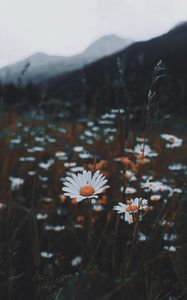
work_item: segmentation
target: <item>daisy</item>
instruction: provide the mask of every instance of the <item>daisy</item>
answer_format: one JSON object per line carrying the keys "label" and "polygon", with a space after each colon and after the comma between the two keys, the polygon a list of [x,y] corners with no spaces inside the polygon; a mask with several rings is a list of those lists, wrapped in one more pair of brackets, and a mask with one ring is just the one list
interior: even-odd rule
{"label": "daisy", "polygon": [[125,175],[126,178],[130,181],[136,181],[137,179],[134,173],[130,170],[126,170]]}
{"label": "daisy", "polygon": [[168,197],[172,197],[174,194],[175,193],[181,194],[182,193],[182,189],[178,188],[174,188],[172,189],[171,189],[169,194]]}
{"label": "daisy", "polygon": [[21,185],[23,185],[24,181],[24,179],[18,177],[14,177],[10,176],[9,179],[11,183],[11,189],[14,190],[18,190]]}
{"label": "daisy", "polygon": [[84,150],[83,146],[76,146],[72,149],[76,152],[80,152]]}
{"label": "daisy", "polygon": [[78,173],[77,175],[73,174],[72,173],[72,177],[66,177],[66,181],[64,183],[64,187],[61,189],[65,192],[64,195],[68,196],[71,198],[76,198],[78,202],[84,200],[82,199],[94,198],[98,198],[97,194],[101,193],[110,186],[104,184],[108,183],[107,182],[107,180],[99,170],[94,173],[92,177],[92,171],[86,171],[84,170],[82,174]]}
{"label": "daisy", "polygon": [[137,154],[149,157],[155,157],[159,155],[156,152],[152,151],[152,150],[149,145],[145,144],[137,144],[134,149],[134,152]]}
{"label": "daisy", "polygon": [[82,260],[83,259],[79,256],[76,256],[75,258],[71,260],[71,265],[75,267],[81,264]]}
{"label": "daisy", "polygon": [[156,193],[157,192],[161,192],[168,191],[170,192],[172,190],[170,186],[166,185],[161,182],[157,181],[146,181],[145,183],[141,183],[141,188],[143,188],[145,192],[149,192],[151,191]]}
{"label": "daisy", "polygon": [[161,138],[167,141],[168,143],[166,145],[167,149],[168,148],[180,147],[182,145],[183,141],[182,139],[177,137],[173,135],[167,134],[161,134]]}
{"label": "daisy", "polygon": [[54,254],[50,252],[43,251],[40,253],[41,257],[46,258],[52,258]]}
{"label": "daisy", "polygon": [[137,210],[141,210],[147,208],[148,206],[147,204],[148,200],[140,198],[136,198],[134,199],[128,200],[126,204],[119,202],[119,204],[113,207],[115,208],[112,208],[118,212],[116,213],[134,213],[139,211]]}
{"label": "daisy", "polygon": [[79,153],[79,157],[82,159],[86,159],[91,158],[94,156],[89,153],[85,152],[83,153]]}
{"label": "daisy", "polygon": [[185,170],[186,168],[186,166],[180,163],[174,163],[168,166],[169,171],[170,170],[175,171]]}
{"label": "daisy", "polygon": [[[148,200],[140,198],[134,198],[136,199],[132,199],[126,202],[128,203],[126,204],[119,202],[119,204],[115,206],[114,207],[113,209],[117,211],[118,214],[124,214],[124,220],[130,224],[133,223],[133,215],[138,213],[138,211],[144,210],[148,208]],[[141,220],[141,215],[139,219]]]}
{"label": "daisy", "polygon": [[159,201],[161,199],[161,195],[155,194],[156,195],[151,195],[150,200],[153,201]]}
{"label": "daisy", "polygon": [[127,187],[125,190],[125,194],[132,194],[136,193],[136,189],[132,187]]}

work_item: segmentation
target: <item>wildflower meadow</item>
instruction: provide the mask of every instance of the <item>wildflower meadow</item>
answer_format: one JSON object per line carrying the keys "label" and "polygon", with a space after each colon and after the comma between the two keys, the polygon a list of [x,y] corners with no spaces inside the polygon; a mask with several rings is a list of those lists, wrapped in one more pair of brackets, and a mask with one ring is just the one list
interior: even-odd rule
{"label": "wildflower meadow", "polygon": [[130,102],[122,103],[119,96],[115,106],[100,114],[94,114],[92,108],[86,116],[66,117],[61,113],[54,115],[48,113],[42,114],[40,109],[33,114],[21,113],[14,111],[1,112],[0,125],[0,181],[0,300],[19,300],[105,300],[109,299],[144,300],[166,300],[186,299],[187,275],[187,212],[186,207],[187,158],[186,123],[179,116],[159,114],[154,103],[157,92],[155,85],[162,76],[158,75],[159,63],[153,73],[153,77],[145,104],[139,111],[130,106]]}

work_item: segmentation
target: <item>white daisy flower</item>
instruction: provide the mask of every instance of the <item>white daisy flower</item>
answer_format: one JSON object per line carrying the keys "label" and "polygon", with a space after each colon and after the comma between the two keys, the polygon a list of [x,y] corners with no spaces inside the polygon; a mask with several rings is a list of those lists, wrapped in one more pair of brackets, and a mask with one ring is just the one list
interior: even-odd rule
{"label": "white daisy flower", "polygon": [[78,202],[84,200],[82,199],[91,198],[98,198],[97,194],[101,193],[110,186],[106,185],[107,181],[108,181],[99,170],[94,173],[92,177],[92,171],[86,171],[84,170],[82,174],[78,173],[77,175],[73,174],[72,173],[72,177],[66,177],[66,181],[64,183],[64,187],[61,189],[65,192],[64,195],[68,196],[71,198],[76,198]]}
{"label": "white daisy flower", "polygon": [[126,204],[119,202],[119,204],[113,207],[115,211],[116,209],[117,213],[134,213],[138,211],[139,210],[147,208],[148,204],[148,200],[140,198],[137,198],[129,200],[128,199],[127,204]]}
{"label": "white daisy flower", "polygon": [[140,155],[144,155],[146,158],[146,156],[149,157],[155,157],[159,155],[156,152],[152,151],[152,150],[149,145],[145,144],[146,145],[142,144],[137,144],[134,149],[134,152]]}
{"label": "white daisy flower", "polygon": [[76,152],[80,152],[84,150],[83,146],[76,146],[72,149]]}
{"label": "white daisy flower", "polygon": [[18,177],[14,177],[10,176],[9,179],[11,183],[11,189],[14,190],[18,190],[21,185],[23,185],[24,181],[24,179]]}
{"label": "white daisy flower", "polygon": [[172,191],[172,188],[170,186],[166,185],[161,182],[157,181],[148,181],[144,183],[141,183],[141,188],[143,188],[145,192],[149,192],[151,191],[156,193],[157,192]]}
{"label": "white daisy flower", "polygon": [[175,194],[173,193],[177,193],[181,194],[182,193],[182,189],[178,188],[175,188],[171,189],[169,194],[168,197],[171,197]]}
{"label": "white daisy flower", "polygon": [[125,175],[126,178],[130,181],[136,181],[137,179],[134,173],[130,170],[126,170]]}
{"label": "white daisy flower", "polygon": [[186,166],[180,163],[172,163],[174,164],[170,164],[168,167],[169,170],[176,171],[185,170],[186,168]]}
{"label": "white daisy flower", "polygon": [[150,200],[153,201],[159,201],[161,199],[161,195],[155,194],[156,195],[151,195]]}
{"label": "white daisy flower", "polygon": [[82,260],[83,259],[79,256],[76,256],[75,258],[71,260],[71,264],[72,266],[76,266],[80,264],[81,264]]}
{"label": "white daisy flower", "polygon": [[125,190],[125,194],[132,194],[136,193],[136,189],[132,187],[127,187]]}
{"label": "white daisy flower", "polygon": [[128,203],[126,204],[119,202],[118,205],[114,206],[114,208],[113,209],[117,211],[118,214],[125,214],[125,221],[127,221],[130,225],[133,221],[132,214],[137,213],[139,211],[148,207],[148,200],[140,198],[134,198],[136,199],[132,199],[126,202]]}
{"label": "white daisy flower", "polygon": [[50,252],[43,251],[40,253],[41,257],[46,258],[52,258],[54,254]]}
{"label": "white daisy flower", "polygon": [[36,219],[41,220],[47,219],[48,217],[48,215],[46,214],[41,214],[39,213],[36,215]]}
{"label": "white daisy flower", "polygon": [[167,141],[168,143],[166,145],[167,148],[171,148],[180,147],[182,145],[183,141],[182,139],[177,137],[173,135],[167,134],[161,134],[161,138]]}

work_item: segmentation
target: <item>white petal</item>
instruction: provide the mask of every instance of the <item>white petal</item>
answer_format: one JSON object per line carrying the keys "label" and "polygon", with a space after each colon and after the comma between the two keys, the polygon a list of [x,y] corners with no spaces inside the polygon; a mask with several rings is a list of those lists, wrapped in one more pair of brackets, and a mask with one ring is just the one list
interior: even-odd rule
{"label": "white petal", "polygon": [[101,193],[102,192],[106,189],[110,187],[108,186],[104,186],[95,191],[95,194]]}
{"label": "white petal", "polygon": [[81,187],[85,185],[84,184],[83,178],[81,173],[77,173],[79,174],[76,176],[78,176],[78,180]]}
{"label": "white petal", "polygon": [[120,208],[117,204],[117,206],[114,206],[113,209],[116,210],[120,210]]}
{"label": "white petal", "polygon": [[96,177],[97,178],[100,173],[99,169],[98,171],[95,172],[91,180],[91,184],[92,186],[95,182]]}
{"label": "white petal", "polygon": [[[101,179],[103,175],[101,174],[100,173],[93,183],[93,185],[97,185],[97,184]],[[103,179],[102,178],[102,180],[103,180]]]}
{"label": "white petal", "polygon": [[72,176],[75,181],[79,187],[80,189],[81,186],[78,179],[78,178],[79,177],[74,174],[72,174]]}
{"label": "white petal", "polygon": [[142,206],[146,205],[145,206],[148,205],[148,200],[144,199],[143,199],[141,203],[141,205],[144,205]]}
{"label": "white petal", "polygon": [[84,185],[88,185],[87,182],[87,171],[84,170],[82,175],[82,179],[84,183]]}
{"label": "white petal", "polygon": [[66,196],[70,196],[72,194],[65,192],[64,195]]}
{"label": "white petal", "polygon": [[79,188],[79,186],[75,181],[74,179],[70,177],[66,177],[66,180],[73,184],[75,187]]}
{"label": "white petal", "polygon": [[117,211],[118,215],[120,213],[124,213],[124,211],[121,207],[117,206],[113,206],[115,207],[113,209]]}
{"label": "white petal", "polygon": [[78,195],[76,195],[72,193],[64,193],[64,195],[69,197],[72,198],[76,198],[80,196]]}
{"label": "white petal", "polygon": [[84,170],[83,172],[84,182],[86,182],[86,185],[88,185],[88,172]]}
{"label": "white petal", "polygon": [[68,187],[63,187],[62,190],[66,192],[77,194],[79,194],[79,191],[74,190]]}
{"label": "white petal", "polygon": [[98,196],[94,194],[86,198],[90,198],[88,199],[93,198],[98,198]]}
{"label": "white petal", "polygon": [[132,217],[130,213],[126,212],[125,215],[125,221],[127,221],[129,223],[133,223]]}
{"label": "white petal", "polygon": [[89,186],[91,182],[91,177],[92,175],[91,171],[88,171],[87,174],[87,179]]}
{"label": "white petal", "polygon": [[135,198],[134,200],[132,199],[133,204],[139,206],[140,202],[141,202],[141,198]]}
{"label": "white petal", "polygon": [[76,197],[77,201],[79,202],[83,200],[84,199],[86,198],[84,197],[79,195],[79,196]]}
{"label": "white petal", "polygon": [[[99,183],[100,182],[105,181],[103,180],[108,180],[101,174],[100,174],[95,181],[95,185]],[[100,177],[100,175],[101,175],[101,176]]]}
{"label": "white petal", "polygon": [[121,211],[125,212],[125,210],[127,207],[127,205],[121,202],[120,203],[119,201],[118,206],[121,210]]}
{"label": "white petal", "polygon": [[95,190],[96,190],[103,186],[107,183],[108,180],[104,180],[98,183],[94,186]]}
{"label": "white petal", "polygon": [[71,188],[73,190],[77,190],[75,191],[80,190],[71,183],[69,182],[64,182],[64,186]]}

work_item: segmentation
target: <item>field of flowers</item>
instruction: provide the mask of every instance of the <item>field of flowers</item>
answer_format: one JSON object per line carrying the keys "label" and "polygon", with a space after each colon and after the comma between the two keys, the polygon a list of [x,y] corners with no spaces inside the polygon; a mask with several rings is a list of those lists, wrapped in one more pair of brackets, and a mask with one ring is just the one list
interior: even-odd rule
{"label": "field of flowers", "polygon": [[2,114],[0,120],[0,180],[0,292],[3,300],[25,299],[82,300],[132,299],[143,300],[168,300],[185,299],[187,279],[187,224],[186,186],[187,178],[187,147],[185,130],[171,129],[167,122],[150,128],[144,128],[144,121],[137,123],[130,114],[127,130],[126,111],[122,109],[113,109],[98,117],[90,117],[67,121],[50,117],[32,119],[15,113]]}

